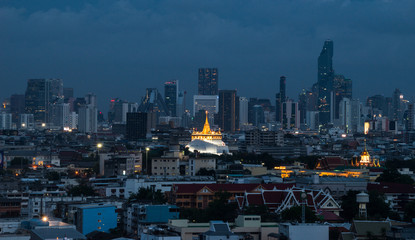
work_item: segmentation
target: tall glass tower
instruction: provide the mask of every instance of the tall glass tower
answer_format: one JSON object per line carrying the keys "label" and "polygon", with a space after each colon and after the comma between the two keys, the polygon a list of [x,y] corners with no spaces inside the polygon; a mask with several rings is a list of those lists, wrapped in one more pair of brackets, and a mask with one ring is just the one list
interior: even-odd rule
{"label": "tall glass tower", "polygon": [[325,124],[331,121],[331,108],[332,106],[331,95],[333,91],[333,81],[334,73],[332,60],[333,54],[333,40],[326,40],[324,44],[323,48],[318,59],[318,102],[319,118],[320,124]]}

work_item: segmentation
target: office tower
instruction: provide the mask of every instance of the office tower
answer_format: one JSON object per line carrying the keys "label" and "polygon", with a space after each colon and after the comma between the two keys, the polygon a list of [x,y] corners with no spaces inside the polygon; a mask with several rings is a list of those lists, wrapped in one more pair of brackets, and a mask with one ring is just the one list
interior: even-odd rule
{"label": "office tower", "polygon": [[60,102],[63,98],[63,83],[61,79],[29,79],[27,85],[25,96],[25,109],[26,113],[33,114],[35,119],[35,123],[48,123],[50,120],[50,109],[52,104]]}
{"label": "office tower", "polygon": [[[208,111],[209,116],[208,116],[210,124],[214,122],[214,115],[218,113],[219,111],[219,96],[217,95],[194,95],[193,98],[193,116],[195,116],[200,110],[207,111]],[[204,124],[205,118],[202,119],[202,120]]]}
{"label": "office tower", "polygon": [[254,105],[253,108],[253,125],[259,127],[260,125],[265,123],[265,116],[263,107],[260,105]]}
{"label": "office tower", "polygon": [[64,87],[63,90],[64,99],[66,103],[67,103],[69,99],[74,97],[74,89],[72,88]]}
{"label": "office tower", "polygon": [[3,130],[8,130],[12,129],[12,115],[11,113],[1,112],[0,113],[0,129]]}
{"label": "office tower", "polygon": [[146,139],[147,130],[147,120],[148,116],[147,113],[137,112],[129,112],[131,113],[127,113],[126,134],[126,138],[131,141],[135,141],[141,139]]}
{"label": "office tower", "polygon": [[241,129],[242,127],[248,124],[248,99],[245,97],[240,97],[239,100],[239,125]]}
{"label": "office tower", "polygon": [[93,107],[97,108],[97,96],[95,94],[91,93],[87,93],[85,96],[85,103],[88,105],[92,105]]}
{"label": "office tower", "polygon": [[357,99],[355,99],[344,98],[340,101],[339,106],[339,117],[341,128],[345,130],[345,131],[349,133],[361,131],[363,127],[363,124],[361,116],[362,109],[360,101]]}
{"label": "office tower", "polygon": [[302,125],[306,123],[306,113],[308,109],[308,94],[310,94],[311,93],[304,89],[303,89],[301,93],[299,95],[298,99],[299,99],[298,103],[298,107],[300,112],[300,125]]}
{"label": "office tower", "polygon": [[[206,120],[206,115],[207,111],[201,110],[200,110],[196,112],[193,118],[192,124],[192,128],[193,128],[198,131],[202,131]],[[210,116],[214,116],[214,114],[209,114],[208,119],[209,117]]]}
{"label": "office tower", "polygon": [[282,122],[281,122],[283,129],[299,129],[300,127],[300,113],[298,107],[298,103],[291,100],[286,100],[282,105]]}
{"label": "office tower", "polygon": [[139,112],[144,112],[149,114],[147,123],[151,125],[154,129],[159,122],[159,118],[162,117],[167,116],[169,115],[169,111],[166,104],[165,105],[164,99],[161,95],[156,88],[147,88],[146,91],[146,95],[143,97],[138,109]]}
{"label": "office tower", "polygon": [[181,117],[185,114],[186,106],[186,91],[179,91],[177,100],[176,111],[176,116]]}
{"label": "office tower", "polygon": [[18,128],[21,129],[27,129],[31,130],[35,128],[35,123],[33,114],[20,114],[19,117],[19,121]]}
{"label": "office tower", "polygon": [[264,113],[264,122],[267,123],[274,122],[276,118],[275,111],[275,107],[271,105],[271,103],[270,99],[266,99],[250,98],[248,104],[248,119],[249,123],[254,124],[255,121],[254,118],[253,106],[258,105],[262,106]]}
{"label": "office tower", "polygon": [[282,103],[284,103],[286,100],[286,78],[285,76],[281,76],[280,78],[280,82],[279,86],[280,90],[278,94],[276,94],[276,119],[277,121],[281,121],[281,117],[282,117],[281,113],[281,109]]}
{"label": "office tower", "polygon": [[84,105],[79,108],[78,119],[78,128],[79,132],[88,133],[96,133],[97,131],[97,109],[95,106],[91,105]]}
{"label": "office tower", "polygon": [[313,130],[317,130],[319,129],[318,122],[319,124],[318,116],[319,118],[319,114],[318,111],[307,111],[306,114],[306,124],[308,129]]}
{"label": "office tower", "polygon": [[331,113],[332,103],[331,94],[333,90],[333,77],[334,73],[332,61],[333,53],[333,42],[330,40],[326,40],[324,44],[323,48],[318,59],[318,104],[319,118],[320,124],[324,124],[328,123],[332,120],[331,117]]}
{"label": "office tower", "polygon": [[178,90],[179,86],[179,81],[177,80],[172,80],[174,81],[169,81],[164,83],[164,90],[165,102],[170,113],[169,116],[173,116],[173,117],[177,116],[176,113],[178,96],[179,92]]}
{"label": "office tower", "polygon": [[129,106],[128,102],[121,100],[117,101],[116,101],[113,106],[113,111],[114,115],[112,121],[112,122],[117,123],[125,124],[127,119],[128,106]]}
{"label": "office tower", "polygon": [[76,98],[73,103],[73,111],[77,113],[79,113],[79,108],[84,105],[86,105],[86,99],[84,98]]}
{"label": "office tower", "polygon": [[347,79],[342,75],[335,75],[333,79],[333,83],[334,99],[331,100],[334,104],[334,114],[332,114],[334,119],[339,119],[339,105],[340,101],[344,98],[347,98],[352,99],[352,83],[351,79]]}
{"label": "office tower", "polygon": [[21,94],[12,94],[10,98],[10,112],[12,115],[12,120],[14,123],[18,123],[18,119],[19,115],[24,113],[25,111],[25,95]]}
{"label": "office tower", "polygon": [[218,69],[216,68],[199,68],[198,75],[198,95],[218,95]]}
{"label": "office tower", "polygon": [[70,124],[70,104],[68,103],[59,103],[57,104],[53,104],[51,110],[51,124],[55,127],[57,127],[63,129],[69,128]]}
{"label": "office tower", "polygon": [[239,126],[238,111],[239,113],[239,99],[236,95],[236,90],[219,90],[219,110],[217,118],[217,123],[223,131],[232,132],[238,130]]}
{"label": "office tower", "polygon": [[402,105],[403,95],[399,89],[395,89],[395,90],[393,93],[392,101],[393,115],[393,119],[398,120],[398,122],[401,122],[403,114],[403,110]]}
{"label": "office tower", "polygon": [[414,118],[415,117],[414,114],[415,114],[414,103],[410,103],[409,105],[408,103],[407,118],[406,130],[410,130],[408,131],[414,130],[414,123],[415,125]]}

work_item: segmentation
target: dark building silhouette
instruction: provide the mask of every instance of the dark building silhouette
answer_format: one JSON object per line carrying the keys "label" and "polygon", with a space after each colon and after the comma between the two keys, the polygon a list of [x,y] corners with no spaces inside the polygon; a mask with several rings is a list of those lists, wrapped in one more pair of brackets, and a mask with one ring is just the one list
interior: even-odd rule
{"label": "dark building silhouette", "polygon": [[286,100],[286,78],[285,76],[281,76],[280,78],[279,91],[280,89],[279,93],[276,94],[276,119],[277,121],[281,121],[282,115],[281,116],[282,109],[282,105]]}
{"label": "dark building silhouette", "polygon": [[398,122],[402,122],[403,116],[402,96],[402,94],[400,90],[399,89],[395,89],[394,93],[393,91],[392,103],[393,115],[393,119],[398,120]]}
{"label": "dark building silhouette", "polygon": [[332,58],[333,58],[333,41],[327,39],[324,44],[323,48],[318,59],[318,104],[319,118],[320,124],[325,124],[331,122],[331,114],[332,100],[331,95],[333,91],[333,80],[334,74]]}
{"label": "dark building silhouette", "polygon": [[342,75],[335,75],[333,79],[333,83],[334,99],[331,101],[335,104],[334,105],[332,109],[334,109],[334,118],[337,119],[339,118],[339,107],[340,101],[344,98],[352,99],[352,81],[351,79],[347,79]]}
{"label": "dark building silhouette", "polygon": [[60,101],[63,101],[63,83],[61,79],[29,79],[27,83],[27,87],[25,95],[25,112],[34,115],[34,119],[36,123],[49,123],[50,119],[51,105]]}
{"label": "dark building silhouette", "polygon": [[68,102],[69,99],[74,97],[74,90],[75,89],[71,88],[64,87],[63,89],[63,93],[65,102]]}
{"label": "dark building silhouette", "polygon": [[139,112],[131,112],[127,113],[126,133],[126,137],[128,140],[135,141],[140,139],[144,139],[146,138],[147,128],[147,113]]}
{"label": "dark building silhouette", "polygon": [[10,112],[12,115],[12,121],[15,123],[19,122],[18,121],[19,115],[24,113],[25,111],[25,95],[21,94],[12,94],[10,98]]}
{"label": "dark building silhouette", "polygon": [[198,95],[218,95],[218,69],[216,68],[199,68],[198,75]]}
{"label": "dark building silhouette", "polygon": [[179,84],[178,80],[173,80],[175,81],[171,81],[165,82],[164,87],[165,102],[170,113],[169,115],[172,116],[177,116],[177,110],[178,96],[179,92],[178,90]]}
{"label": "dark building silhouette", "polygon": [[219,90],[219,111],[217,115],[217,123],[221,129],[221,130],[225,131],[232,132],[236,131],[239,127],[239,120],[238,116],[239,110],[239,98],[236,94],[236,90]]}

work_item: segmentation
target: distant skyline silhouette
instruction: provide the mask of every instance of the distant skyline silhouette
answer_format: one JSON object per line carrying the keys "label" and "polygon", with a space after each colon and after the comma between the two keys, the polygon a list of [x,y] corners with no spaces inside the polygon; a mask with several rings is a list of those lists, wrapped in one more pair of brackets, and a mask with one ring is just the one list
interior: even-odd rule
{"label": "distant skyline silhouette", "polygon": [[163,93],[163,83],[177,78],[180,82],[180,89],[187,91],[187,106],[197,92],[198,69],[202,67],[217,67],[219,74],[219,89],[237,89],[239,96],[269,98],[275,104],[275,95],[279,90],[279,76],[287,76],[287,97],[297,99],[302,88],[310,89],[313,83],[317,82],[317,60],[326,38],[334,41],[333,67],[336,74],[341,74],[353,80],[353,96],[364,102],[368,96],[379,94],[391,96],[395,88],[399,88],[407,99],[411,99],[415,90],[414,60],[415,56],[415,0],[391,1],[331,1],[327,0],[313,1],[219,1],[105,1],[7,1],[0,1],[0,27],[1,31],[0,74],[1,87],[0,96],[1,100],[15,93],[24,94],[29,78],[62,78],[66,87],[74,87],[75,96],[81,97],[90,92],[97,94],[99,110],[108,111],[109,99],[118,97],[125,100],[139,102],[146,88],[155,87]]}

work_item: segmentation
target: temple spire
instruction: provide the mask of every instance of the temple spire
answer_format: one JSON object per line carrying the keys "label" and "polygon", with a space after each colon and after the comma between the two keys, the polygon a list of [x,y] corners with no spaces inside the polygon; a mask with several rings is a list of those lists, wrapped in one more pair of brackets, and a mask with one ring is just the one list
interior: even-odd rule
{"label": "temple spire", "polygon": [[204,134],[208,134],[211,133],[210,126],[208,120],[208,111],[206,111],[206,119],[202,133]]}

